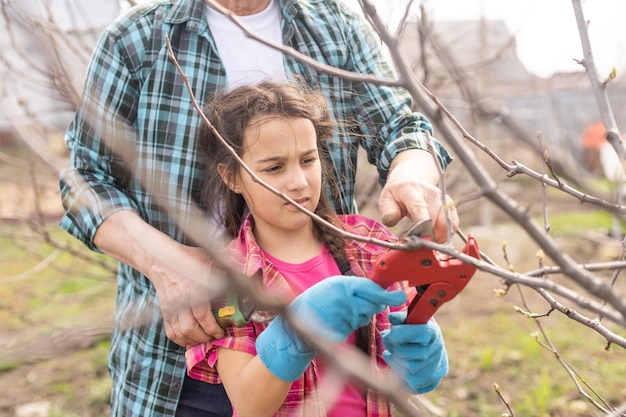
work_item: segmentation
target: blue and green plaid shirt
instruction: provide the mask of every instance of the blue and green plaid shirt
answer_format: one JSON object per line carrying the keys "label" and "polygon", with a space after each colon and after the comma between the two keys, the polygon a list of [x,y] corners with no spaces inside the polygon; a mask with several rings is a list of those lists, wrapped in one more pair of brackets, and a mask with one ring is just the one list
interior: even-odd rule
{"label": "blue and green plaid shirt", "polygon": [[[204,3],[199,0],[165,0],[137,6],[111,24],[101,36],[89,66],[81,105],[65,137],[70,154],[70,167],[61,174],[61,189],[66,212],[61,222],[63,228],[94,250],[93,238],[97,228],[112,212],[132,209],[151,225],[179,241],[186,242],[186,238],[171,216],[173,210],[180,221],[194,204],[198,178],[195,138],[202,121],[192,104],[183,79],[168,56],[164,35],[168,33],[177,60],[188,77],[198,103],[204,103],[226,83],[226,74],[204,16]],[[339,213],[349,213],[352,208],[358,147],[363,146],[371,163],[376,163],[383,184],[391,162],[398,152],[415,148],[428,150],[425,131],[432,133],[431,123],[420,114],[411,111],[411,99],[405,90],[346,80],[320,72],[289,56],[284,56],[285,73],[320,89],[327,98],[337,120],[352,121],[339,128],[330,150],[343,195],[333,201]],[[116,324],[110,354],[110,367],[113,380],[112,416],[174,416],[185,371],[185,351],[166,337],[154,288],[147,278],[124,264],[119,264]],[[375,76],[392,77],[393,73],[382,57],[380,47],[364,21],[335,2],[327,0],[281,0],[283,43],[319,61],[342,69]],[[445,169],[451,157],[436,143],[439,161]]]}

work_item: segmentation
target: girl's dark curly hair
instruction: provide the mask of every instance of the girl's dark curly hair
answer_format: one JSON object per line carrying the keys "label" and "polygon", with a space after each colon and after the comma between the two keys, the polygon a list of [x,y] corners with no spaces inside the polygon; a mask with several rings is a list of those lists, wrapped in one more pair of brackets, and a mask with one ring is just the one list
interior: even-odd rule
{"label": "girl's dark curly hair", "polygon": [[[300,85],[268,81],[253,85],[240,86],[227,93],[216,96],[205,109],[205,114],[220,136],[233,148],[237,155],[242,156],[243,137],[246,130],[262,116],[275,116],[289,118],[305,118],[311,121],[315,128],[322,169],[322,181],[334,193],[338,193],[339,188],[330,168],[330,160],[325,142],[330,139],[336,126],[332,120],[324,97],[308,88]],[[237,235],[243,221],[245,206],[243,197],[229,189],[225,182],[218,174],[218,165],[222,164],[225,169],[225,179],[232,182],[240,171],[239,163],[210,127],[205,124],[200,130],[198,142],[202,176],[202,185],[200,197],[200,204],[223,225],[232,238]],[[319,240],[325,243],[336,259],[345,259],[343,238],[332,233],[317,222],[314,222],[314,232]],[[315,214],[335,225],[340,226],[327,194],[322,192]]]}

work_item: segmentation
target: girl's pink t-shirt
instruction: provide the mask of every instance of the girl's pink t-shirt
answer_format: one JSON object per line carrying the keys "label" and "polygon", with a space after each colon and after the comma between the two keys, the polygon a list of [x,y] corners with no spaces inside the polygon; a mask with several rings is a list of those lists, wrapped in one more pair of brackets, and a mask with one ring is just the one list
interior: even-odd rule
{"label": "girl's pink t-shirt", "polygon": [[[276,268],[284,277],[297,296],[307,289],[325,278],[341,274],[336,262],[326,247],[322,246],[320,253],[312,259],[300,264],[287,263],[275,258],[264,251],[266,258],[274,264]],[[345,381],[333,404],[327,411],[327,417],[362,416],[366,416],[365,390],[356,386],[349,381]],[[328,374],[327,369],[323,361],[318,361],[319,368],[320,386],[325,386],[325,380]],[[356,337],[353,332],[344,343],[354,345],[356,342]],[[333,382],[329,382],[327,386],[332,386]]]}

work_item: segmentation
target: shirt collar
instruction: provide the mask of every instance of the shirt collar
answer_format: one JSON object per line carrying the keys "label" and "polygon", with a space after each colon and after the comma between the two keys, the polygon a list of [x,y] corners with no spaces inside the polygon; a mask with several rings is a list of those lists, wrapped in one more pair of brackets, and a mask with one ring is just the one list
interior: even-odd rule
{"label": "shirt collar", "polygon": [[168,14],[166,15],[164,20],[165,22],[173,25],[186,23],[187,29],[196,32],[201,32],[207,25],[204,15],[204,2],[201,0],[176,0],[174,3]]}
{"label": "shirt collar", "polygon": [[241,264],[243,268],[243,272],[248,276],[253,276],[258,270],[263,268],[263,255],[261,249],[258,245],[254,236],[253,231],[254,220],[250,214],[248,214],[241,226],[238,236],[231,242],[231,248],[236,254],[238,260]]}

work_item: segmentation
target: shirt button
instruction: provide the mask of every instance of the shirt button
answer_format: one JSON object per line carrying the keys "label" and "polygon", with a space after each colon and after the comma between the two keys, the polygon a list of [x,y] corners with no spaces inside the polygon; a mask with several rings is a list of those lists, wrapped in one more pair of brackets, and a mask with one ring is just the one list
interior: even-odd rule
{"label": "shirt button", "polygon": [[172,388],[176,391],[180,390],[181,384],[178,382],[176,382],[172,384]]}

